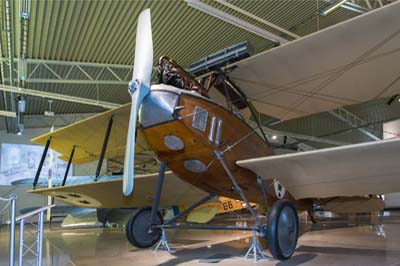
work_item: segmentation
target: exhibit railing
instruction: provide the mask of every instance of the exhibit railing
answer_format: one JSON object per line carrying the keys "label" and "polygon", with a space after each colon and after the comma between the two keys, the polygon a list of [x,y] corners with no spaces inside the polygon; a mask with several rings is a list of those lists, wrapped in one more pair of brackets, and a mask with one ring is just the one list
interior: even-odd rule
{"label": "exhibit railing", "polygon": [[5,206],[0,210],[0,214],[10,210],[11,212],[9,223],[10,227],[9,249],[9,265],[12,266],[14,265],[14,258],[15,238],[15,234],[16,214],[16,201],[17,197],[16,194],[12,194],[7,198],[0,197],[0,201],[5,202],[6,202]]}
{"label": "exhibit railing", "polygon": [[[18,266],[24,266],[24,257],[28,255],[34,255],[36,264],[38,266],[42,266],[42,258],[43,236],[44,213],[48,210],[55,206],[54,204],[39,208],[30,212],[24,214],[20,216],[16,217],[15,221],[20,223],[19,248],[19,253]],[[30,243],[26,242],[24,237],[26,230],[29,234],[34,236],[34,241]],[[25,224],[30,224],[32,227],[26,227]],[[30,262],[29,262],[29,265],[36,265]],[[32,248],[36,246],[36,249]],[[36,232],[33,230],[36,229]]]}
{"label": "exhibit railing", "polygon": [[6,225],[6,222],[10,220],[10,211],[11,211],[9,207],[11,203],[12,202],[8,200],[10,195],[15,194],[15,188],[13,188],[8,191],[0,195],[0,198],[5,199],[7,200],[0,200],[0,228],[5,225]]}
{"label": "exhibit railing", "polygon": [[[17,194],[12,194],[8,197],[0,197],[0,202],[5,202],[5,206],[0,209],[0,215],[8,212],[11,214],[7,223],[9,226],[9,266],[14,266],[15,252],[15,227],[18,222],[20,226],[19,237],[19,247],[18,266],[24,265],[24,257],[28,255],[34,255],[35,259],[36,265],[40,266],[42,265],[42,251],[43,235],[44,213],[56,205],[45,206],[16,217],[16,204]],[[34,241],[32,243],[28,243],[25,238],[25,232],[26,232],[33,236]],[[30,223],[30,227],[24,226]],[[31,262],[27,262],[31,265],[35,265]]]}

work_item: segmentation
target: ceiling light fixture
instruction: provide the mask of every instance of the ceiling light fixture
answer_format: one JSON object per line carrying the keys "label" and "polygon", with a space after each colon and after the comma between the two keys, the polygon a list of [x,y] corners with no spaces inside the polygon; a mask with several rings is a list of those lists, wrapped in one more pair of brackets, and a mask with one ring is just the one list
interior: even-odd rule
{"label": "ceiling light fixture", "polygon": [[239,7],[227,2],[224,0],[214,0],[220,4],[225,6],[251,18],[268,26],[269,27],[271,27],[295,39],[301,38],[302,37],[298,35],[281,27],[259,17]]}
{"label": "ceiling light fixture", "polygon": [[48,100],[49,106],[49,110],[45,110],[44,113],[45,116],[49,116],[52,117],[56,114],[52,111],[52,106],[53,100]]}
{"label": "ceiling light fixture", "polygon": [[367,12],[371,10],[368,8],[366,8],[351,2],[344,2],[340,7],[354,12],[362,14]]}
{"label": "ceiling light fixture", "polygon": [[17,118],[18,124],[17,135],[22,135],[22,134],[24,130],[24,114],[26,110],[26,101],[21,94],[17,99],[18,109],[18,113]]}
{"label": "ceiling light fixture", "polygon": [[226,22],[236,26],[240,28],[253,33],[259,36],[269,40],[277,44],[283,44],[289,41],[273,33],[267,31],[247,22],[220,10],[204,3],[199,0],[185,0],[188,5],[189,6]]}
{"label": "ceiling light fixture", "polygon": [[338,8],[339,7],[347,1],[348,0],[341,0],[329,6],[320,13],[322,16],[326,16],[327,15]]}

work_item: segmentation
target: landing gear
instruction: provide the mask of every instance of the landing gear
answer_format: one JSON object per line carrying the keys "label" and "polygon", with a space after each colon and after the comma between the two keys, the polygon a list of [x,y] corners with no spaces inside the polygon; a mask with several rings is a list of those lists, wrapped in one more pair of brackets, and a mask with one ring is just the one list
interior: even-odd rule
{"label": "landing gear", "polygon": [[312,223],[312,224],[316,224],[318,223],[315,218],[313,214],[313,210],[312,209],[308,209],[310,210],[307,210],[307,215],[310,219]]}
{"label": "landing gear", "polygon": [[[192,225],[176,224],[177,220],[188,213],[195,208],[206,202],[216,195],[211,193],[170,220],[164,223],[162,218],[158,210],[166,165],[165,162],[161,162],[159,174],[156,186],[156,191],[153,199],[153,203],[152,207],[144,207],[137,210],[130,218],[126,228],[126,234],[129,241],[132,245],[141,248],[149,247],[153,245],[163,236],[161,243],[157,246],[166,244],[166,238],[163,234],[164,230],[169,228],[194,230],[198,229],[219,230],[248,230],[253,231],[253,244],[247,253],[246,258],[253,250],[255,259],[257,259],[257,252],[259,252],[261,257],[265,258],[260,248],[257,243],[255,235],[257,231],[260,236],[268,239],[270,250],[275,259],[285,260],[291,257],[295,250],[297,243],[299,229],[297,211],[291,202],[285,199],[281,199],[275,202],[271,210],[265,209],[268,216],[268,224],[262,221],[250,204],[247,198],[223,159],[222,153],[215,151],[214,155],[224,169],[235,190],[246,204],[256,223],[256,226],[233,226],[201,225],[203,226]],[[261,188],[265,206],[268,206],[266,190]]]}
{"label": "landing gear", "polygon": [[161,215],[158,211],[155,217],[155,219],[152,223],[152,207],[148,206],[136,210],[131,216],[128,221],[126,228],[126,235],[129,242],[133,245],[140,248],[145,248],[149,247],[153,245],[160,239],[162,232],[161,228],[154,227],[154,225],[159,225],[163,224],[163,220]]}
{"label": "landing gear", "polygon": [[290,201],[282,199],[275,202],[272,207],[271,211],[268,217],[267,237],[270,251],[274,258],[281,260],[285,260],[290,258],[293,254],[296,248],[298,238],[299,228],[298,217],[296,209]]}
{"label": "landing gear", "polygon": [[108,221],[109,214],[111,210],[112,209],[98,208],[97,207],[96,212],[98,221],[101,222],[103,227],[106,227],[106,225]]}
{"label": "landing gear", "polygon": [[[293,254],[296,248],[299,229],[298,217],[297,212],[293,204],[289,201],[285,199],[280,199],[273,204],[271,211],[268,215],[268,223],[266,227],[266,232],[270,251],[274,258],[281,260],[289,259]],[[221,153],[217,151],[214,151],[215,156],[219,161],[230,179],[236,190],[241,196],[249,208],[249,210],[255,219],[257,224],[260,235],[265,235],[265,226],[254,212],[249,203],[246,197],[241,190],[234,177],[226,165]],[[262,190],[265,206],[267,206],[266,190]],[[266,212],[268,213],[267,207]],[[280,195],[284,195],[280,193]]]}

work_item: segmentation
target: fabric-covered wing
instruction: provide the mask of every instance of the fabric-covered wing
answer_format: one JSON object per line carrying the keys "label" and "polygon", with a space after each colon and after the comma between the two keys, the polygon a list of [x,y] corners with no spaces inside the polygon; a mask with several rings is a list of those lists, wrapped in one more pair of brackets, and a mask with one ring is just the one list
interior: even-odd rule
{"label": "fabric-covered wing", "polygon": [[[46,134],[42,135],[31,140],[35,144],[46,145],[47,140],[51,137],[51,141],[50,148],[62,154],[61,159],[68,160],[73,147],[76,146],[72,163],[77,164],[86,163],[92,161],[98,160],[109,120],[112,116],[113,122],[105,156],[105,158],[122,163],[124,157],[127,131],[130,112],[130,103],[118,108],[99,114]],[[145,139],[139,131],[136,143],[136,151],[140,152],[146,149]]]}
{"label": "fabric-covered wing", "polygon": [[233,65],[238,66],[229,74],[232,79],[249,97],[260,112],[284,120],[290,119],[337,108],[341,106],[355,104],[382,97],[391,96],[399,93],[400,76],[400,1],[323,30],[249,58]]}
{"label": "fabric-covered wing", "polygon": [[321,204],[319,204],[323,210],[338,213],[367,213],[380,211],[384,210],[385,206],[384,201],[378,198],[374,197],[338,197]]}
{"label": "fabric-covered wing", "polygon": [[341,196],[349,196],[390,193],[391,192],[400,192],[400,139],[393,139],[389,140],[364,143],[306,152],[259,158],[238,161],[237,165],[247,168],[251,170],[260,176],[267,179],[275,178],[286,187],[286,188],[296,199],[307,198],[321,198]]}
{"label": "fabric-covered wing", "polygon": [[[136,176],[135,179],[136,184],[133,193],[128,197],[124,196],[121,189],[122,185],[122,179],[119,179],[60,187],[31,190],[27,192],[45,195],[52,196],[59,200],[81,207],[90,208],[130,208],[151,205],[153,196],[155,191],[158,174],[152,174],[150,175]],[[191,205],[209,194],[197,188],[177,177],[171,172],[166,172],[163,185],[163,191],[161,195],[160,206]]]}

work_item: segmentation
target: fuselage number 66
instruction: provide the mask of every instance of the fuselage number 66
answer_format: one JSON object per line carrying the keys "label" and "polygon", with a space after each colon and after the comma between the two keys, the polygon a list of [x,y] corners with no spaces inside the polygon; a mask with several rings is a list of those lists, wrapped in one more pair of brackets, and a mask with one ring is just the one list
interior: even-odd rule
{"label": "fuselage number 66", "polygon": [[229,202],[224,202],[223,205],[224,210],[226,210],[233,209],[233,205],[231,201],[227,201]]}

